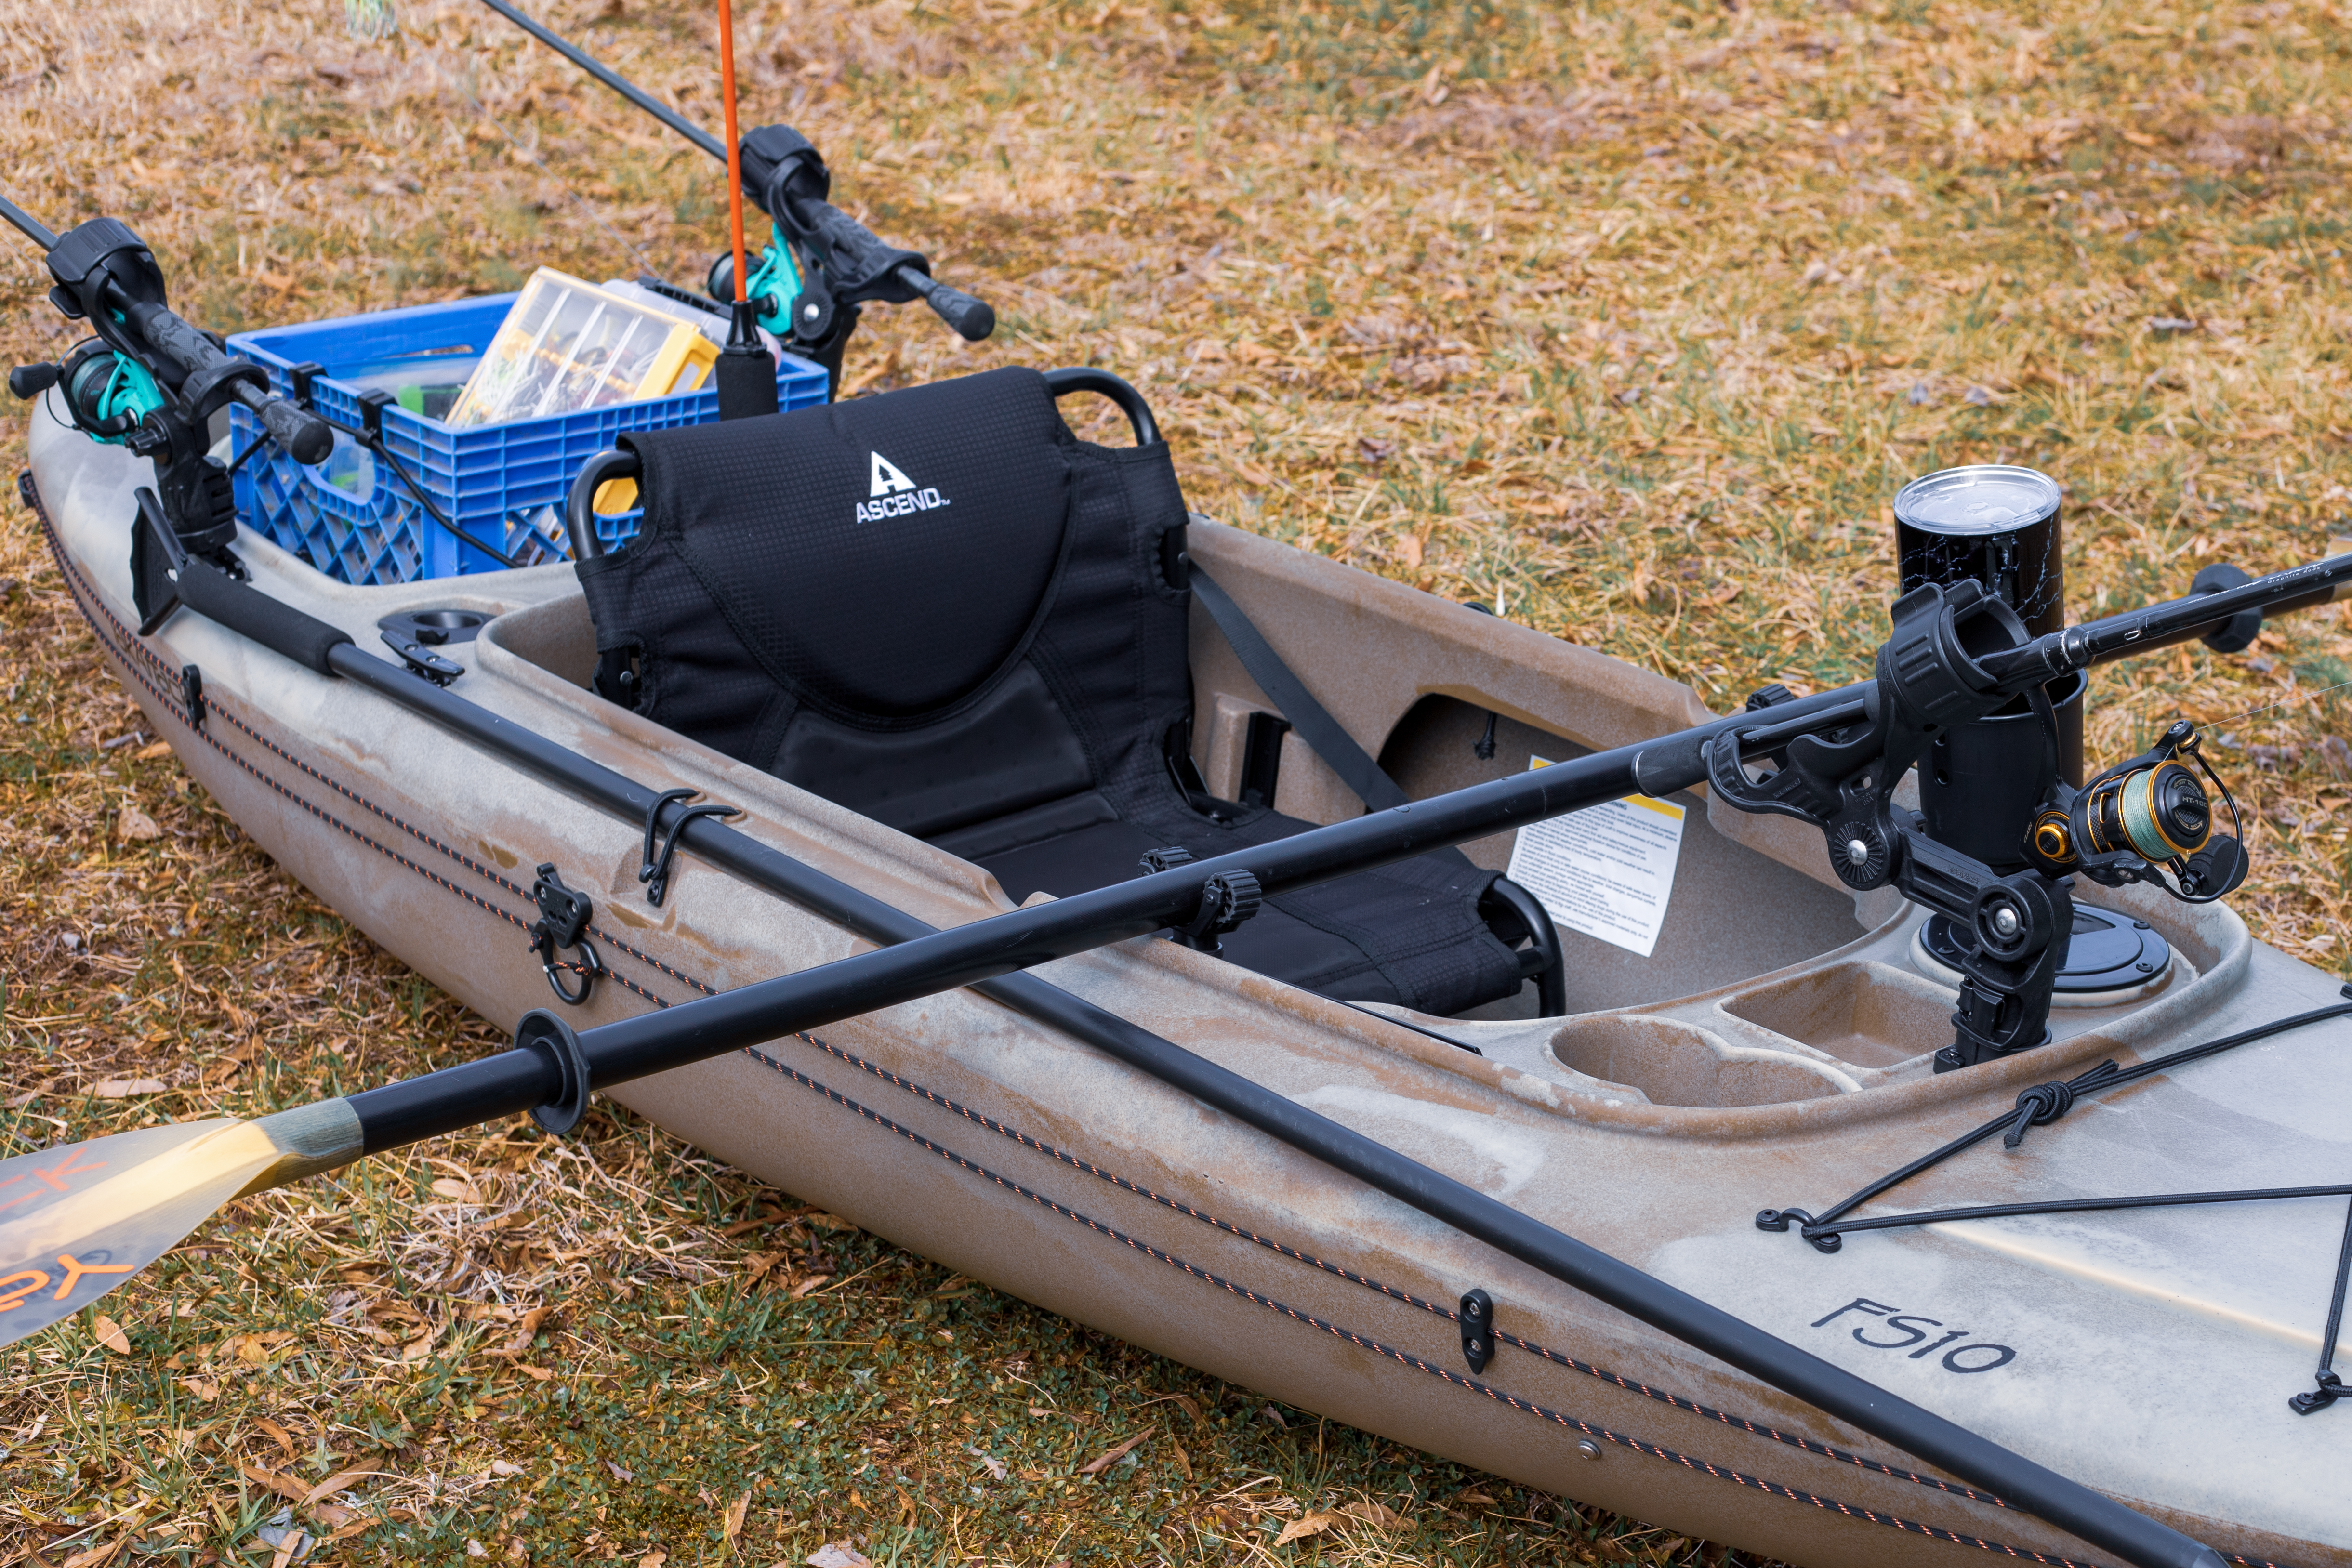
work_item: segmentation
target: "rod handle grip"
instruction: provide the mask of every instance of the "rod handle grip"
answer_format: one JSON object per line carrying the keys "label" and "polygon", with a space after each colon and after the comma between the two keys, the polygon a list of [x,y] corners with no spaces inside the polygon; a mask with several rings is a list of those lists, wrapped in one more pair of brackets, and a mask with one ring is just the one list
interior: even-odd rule
{"label": "rod handle grip", "polygon": [[[926,277],[918,288],[932,309],[964,340],[976,342],[990,338],[997,322],[992,308],[982,299]],[[901,277],[921,277],[910,267],[900,267]]]}
{"label": "rod handle grip", "polygon": [[334,431],[322,417],[286,398],[267,395],[248,385],[239,385],[235,392],[237,401],[253,412],[276,443],[299,464],[313,465],[325,461],[332,451]]}

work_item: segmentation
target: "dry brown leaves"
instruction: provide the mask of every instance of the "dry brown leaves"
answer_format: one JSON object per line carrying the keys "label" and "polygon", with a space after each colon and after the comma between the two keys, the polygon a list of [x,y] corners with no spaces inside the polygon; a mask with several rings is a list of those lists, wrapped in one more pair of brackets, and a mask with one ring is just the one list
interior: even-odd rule
{"label": "dry brown leaves", "polygon": [[[1893,585],[1885,503],[1906,476],[1959,460],[2026,461],[2068,485],[2073,609],[2084,615],[2178,592],[2204,563],[2274,568],[2318,552],[2351,499],[2341,11],[2320,5],[1990,7],[1937,4],[1214,5],[1181,0],[768,0],[738,7],[748,115],[794,122],[829,153],[841,201],[1000,308],[998,338],[966,347],[918,308],[874,310],[848,369],[863,391],[1010,361],[1102,363],[1147,391],[1202,510],[1669,672],[1724,708],[1768,680],[1818,686],[1859,673]],[[489,1132],[386,1162],[363,1184],[255,1199],[188,1249],[172,1278],[109,1302],[115,1343],[93,1322],[16,1354],[0,1413],[23,1514],[0,1542],[94,1564],[139,1540],[219,1545],[249,1495],[326,1538],[452,1518],[444,1554],[519,1562],[519,1496],[549,1473],[514,1436],[566,1386],[616,1390],[652,1419],[698,1416],[717,1396],[668,1393],[653,1319],[831,1312],[915,1266],[712,1171],[716,1223],[679,1196],[688,1157],[659,1137],[603,1125],[560,1148]],[[110,211],[157,247],[185,313],[222,330],[509,288],[534,266],[696,278],[720,242],[720,193],[708,162],[478,6],[423,0],[384,44],[351,37],[332,0],[0,0],[0,188],[56,225]],[[97,661],[25,517],[0,529],[0,900],[11,1145],[310,1097],[474,1053],[497,1040],[314,904],[194,793]],[[1159,1440],[1115,1448],[1166,1407],[1081,1434],[1032,1416],[1022,1335],[1062,1333],[1015,1314],[961,1324],[937,1365],[1024,1366],[962,1396],[1013,1423],[982,1443],[958,1423],[920,1466],[911,1415],[842,1416],[821,1371],[723,1408],[801,1411],[775,1431],[872,1433],[857,1460],[906,1477],[811,1503],[719,1479],[673,1500],[613,1455],[564,1472],[611,1479],[610,1496],[569,1506],[565,1552],[601,1561],[687,1561],[694,1550],[863,1553],[887,1528],[984,1557],[1152,1540],[1188,1562],[1278,1536],[1328,1562],[1691,1561],[1697,1546],[1624,1522],[1391,1492],[1349,1495],[1315,1479],[1298,1432],[1193,1409]],[[2178,711],[2206,720],[2255,821],[2256,879],[2239,904],[2269,940],[2341,967],[2351,723],[2352,637],[2336,612],[2278,622],[2248,658],[2168,652],[2101,676],[2090,724],[2095,755],[2132,750]],[[564,0],[540,12],[688,114],[716,123],[708,12],[662,0]],[[0,246],[1,336],[13,363],[69,344],[29,250]],[[1112,1509],[1023,1479],[1111,1452],[1093,1488],[1158,1477]],[[1370,1438],[1338,1437],[1359,1470],[1391,1462]]]}

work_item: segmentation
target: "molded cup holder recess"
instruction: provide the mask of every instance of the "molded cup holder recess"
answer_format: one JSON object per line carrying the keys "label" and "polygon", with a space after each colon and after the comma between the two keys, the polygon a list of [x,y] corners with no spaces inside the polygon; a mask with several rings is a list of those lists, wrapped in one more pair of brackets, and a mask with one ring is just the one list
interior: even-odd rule
{"label": "molded cup holder recess", "polygon": [[1936,1051],[1952,1039],[1953,994],[1914,973],[1865,960],[1843,963],[1727,998],[1718,1005],[1730,1015],[1863,1068],[1886,1068]]}
{"label": "molded cup holder recess", "polygon": [[1597,1014],[1570,1021],[1553,1034],[1549,1048],[1559,1063],[1589,1077],[1640,1090],[1654,1104],[1703,1107],[1761,1105],[1819,1098],[1853,1091],[1861,1086],[1829,1065],[1788,1053],[1734,1046],[1715,1034],[1674,1019],[1641,1014]]}

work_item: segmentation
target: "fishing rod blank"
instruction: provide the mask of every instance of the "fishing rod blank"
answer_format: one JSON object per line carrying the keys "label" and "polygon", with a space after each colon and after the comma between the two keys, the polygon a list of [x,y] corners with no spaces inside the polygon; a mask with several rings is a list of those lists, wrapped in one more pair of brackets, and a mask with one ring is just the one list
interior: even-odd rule
{"label": "fishing rod blank", "polygon": [[483,0],[481,2],[714,158],[723,161],[729,156],[725,143],[504,0]]}
{"label": "fishing rod blank", "polygon": [[741,175],[741,147],[738,134],[738,107],[731,0],[719,0],[719,29],[731,256],[730,329],[713,372],[720,420],[725,421],[775,413],[779,407],[774,362],[761,338],[757,309],[746,292],[744,194]]}
{"label": "fishing rod blank", "polygon": [[58,236],[5,196],[0,196],[0,214],[46,252],[56,248]]}

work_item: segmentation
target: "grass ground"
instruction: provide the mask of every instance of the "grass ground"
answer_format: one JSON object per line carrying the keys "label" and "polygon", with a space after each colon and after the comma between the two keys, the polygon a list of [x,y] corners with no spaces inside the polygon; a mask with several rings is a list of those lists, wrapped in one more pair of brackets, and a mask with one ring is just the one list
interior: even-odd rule
{"label": "grass ground", "polygon": [[[748,0],[741,12],[751,115],[796,123],[827,152],[844,200],[1000,308],[997,339],[968,349],[916,309],[876,312],[850,365],[860,390],[1000,362],[1100,362],[1144,386],[1202,509],[1667,671],[1722,708],[1764,681],[1824,685],[1859,674],[1890,593],[1887,498],[1906,476],[1966,460],[2031,463],[2067,484],[2071,606],[2079,615],[2178,591],[2204,562],[2270,569],[2320,552],[2347,500],[2346,172],[2352,12],[2329,5],[1829,4],[1157,0]],[[600,1116],[562,1145],[498,1128],[247,1203],[90,1315],[0,1355],[0,1561],[287,1563],[286,1530],[320,1540],[310,1561],[795,1563],[838,1541],[879,1562],[1716,1563],[1720,1551],[1402,1453],[1044,1316],[748,1183],[645,1125]],[[58,225],[103,210],[131,221],[160,252],[186,314],[225,330],[511,287],[534,265],[695,277],[720,240],[720,186],[705,161],[474,5],[408,5],[389,40],[357,39],[326,0],[0,0],[0,188]],[[472,1054],[497,1039],[310,899],[191,787],[99,664],[24,513],[0,522],[0,973],[5,973],[5,1149],[216,1111],[250,1113]],[[2179,712],[2205,720],[2255,820],[2256,881],[2236,903],[2263,937],[2326,967],[2345,967],[2347,714],[2352,638],[2335,612],[2279,623],[2247,657],[2171,652],[2099,676],[2093,752],[2115,757]],[[707,124],[718,119],[708,16],[674,0],[565,1],[542,14]],[[0,345],[15,360],[66,346],[30,251],[0,245]],[[1149,1427],[1129,1463],[1088,1464]],[[1278,1544],[1311,1511],[1329,1528]]]}

